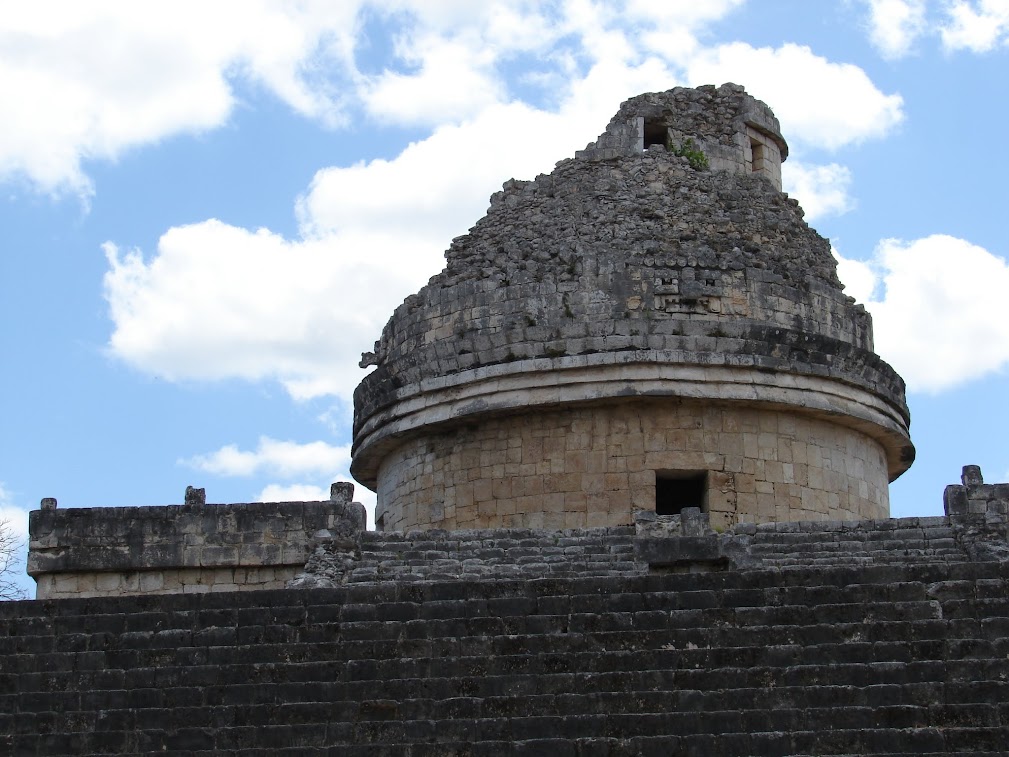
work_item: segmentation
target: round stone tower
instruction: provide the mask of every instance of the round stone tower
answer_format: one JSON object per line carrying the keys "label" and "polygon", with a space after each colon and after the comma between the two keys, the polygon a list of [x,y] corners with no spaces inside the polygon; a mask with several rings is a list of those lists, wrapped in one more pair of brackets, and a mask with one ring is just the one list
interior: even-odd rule
{"label": "round stone tower", "polygon": [[671,515],[690,505],[707,510],[715,527],[750,521],[887,518],[889,486],[913,461],[903,380],[873,352],[870,316],[842,291],[828,242],[805,224],[798,204],[780,191],[780,165],[788,150],[772,111],[733,84],[642,95],[625,102],[598,140],[535,181],[508,181],[492,198],[488,214],[450,245],[445,269],[397,309],[361,365],[376,365],[355,392],[353,475],[378,493],[377,522],[379,529],[520,527],[567,528],[629,524],[640,509]]}

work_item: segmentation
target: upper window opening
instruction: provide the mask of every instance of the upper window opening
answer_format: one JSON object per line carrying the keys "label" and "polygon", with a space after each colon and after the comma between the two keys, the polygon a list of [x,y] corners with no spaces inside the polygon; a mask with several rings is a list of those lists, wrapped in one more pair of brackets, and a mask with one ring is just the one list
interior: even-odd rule
{"label": "upper window opening", "polygon": [[656,144],[665,146],[667,142],[668,134],[667,128],[663,122],[659,120],[645,120],[644,125],[643,144],[644,149]]}
{"label": "upper window opening", "polygon": [[751,155],[752,153],[751,168],[751,172],[758,172],[764,170],[765,152],[766,149],[764,144],[755,140],[751,140]]}
{"label": "upper window opening", "polygon": [[698,507],[704,512],[706,509],[707,472],[668,472],[658,471],[656,475],[656,514],[661,515],[678,515],[687,507]]}

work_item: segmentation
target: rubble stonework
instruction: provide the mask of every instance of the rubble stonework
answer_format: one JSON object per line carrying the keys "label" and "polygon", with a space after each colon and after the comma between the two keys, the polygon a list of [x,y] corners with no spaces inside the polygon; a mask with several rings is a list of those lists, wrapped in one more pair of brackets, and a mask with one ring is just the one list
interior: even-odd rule
{"label": "rubble stonework", "polygon": [[[771,111],[734,85],[642,95],[625,102],[599,141],[534,181],[507,181],[482,220],[448,247],[445,269],[396,310],[364,364],[376,365],[355,392],[354,476],[378,492],[380,528],[391,529],[546,525],[548,509],[518,497],[561,495],[565,501],[548,520],[551,527],[589,527],[630,523],[637,508],[654,506],[655,476],[688,472],[732,475],[738,487],[788,505],[726,509],[721,525],[750,520],[883,517],[888,513],[887,483],[907,469],[913,458],[902,379],[873,352],[870,316],[842,291],[828,242],[802,221],[802,210],[746,158],[753,129],[775,144],[781,159],[788,153]],[[719,438],[678,447],[675,439],[659,442],[664,458],[628,465],[609,454],[600,420],[631,399],[644,418],[685,412],[701,428],[706,410],[718,403],[723,417]],[[778,473],[777,466],[804,462],[778,457],[778,441],[822,458],[821,436],[747,427],[742,411],[759,409],[822,420],[855,439],[856,458],[828,452],[824,469],[832,480],[817,486]],[[591,442],[549,462],[521,432],[524,422],[553,412],[557,423],[543,437],[581,438],[585,431],[566,410],[576,407],[593,416]],[[708,168],[695,166],[660,142],[645,147],[645,133],[659,125],[672,147],[687,140],[712,154]],[[594,482],[576,476],[627,474],[651,477],[638,488],[593,490]],[[516,477],[540,477],[545,487],[517,495],[501,494]],[[761,450],[746,434],[765,434]],[[569,476],[552,487],[545,475]],[[675,422],[666,422],[661,434],[673,433]]]}
{"label": "rubble stonework", "polygon": [[777,120],[767,105],[748,96],[742,86],[726,84],[718,88],[708,85],[694,89],[677,88],[668,92],[643,94],[626,101],[598,139],[576,154],[580,158],[603,160],[632,154],[654,146],[679,151],[694,149],[700,151],[709,168],[744,174],[756,174],[768,180],[776,189],[781,190],[781,163],[787,156],[788,150]]}

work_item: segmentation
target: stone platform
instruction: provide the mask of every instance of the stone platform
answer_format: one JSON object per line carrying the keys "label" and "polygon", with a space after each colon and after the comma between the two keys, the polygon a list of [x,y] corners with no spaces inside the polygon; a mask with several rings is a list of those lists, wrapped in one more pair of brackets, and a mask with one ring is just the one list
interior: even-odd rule
{"label": "stone platform", "polygon": [[641,520],[633,527],[560,532],[506,531],[396,534],[318,534],[307,569],[284,590],[103,597],[0,603],[0,755],[184,754],[189,755],[543,755],[569,757],[660,755],[1005,755],[1009,746],[1009,547],[1006,540],[1008,485],[985,485],[965,472],[964,485],[946,489],[947,516],[864,522],[758,525],[716,534],[701,513]]}
{"label": "stone platform", "polygon": [[254,754],[429,755],[762,755],[1005,754],[1009,724],[1009,563],[1002,561],[948,561],[623,576],[354,582],[338,588],[7,603],[0,612],[0,753],[23,755],[116,754]]}

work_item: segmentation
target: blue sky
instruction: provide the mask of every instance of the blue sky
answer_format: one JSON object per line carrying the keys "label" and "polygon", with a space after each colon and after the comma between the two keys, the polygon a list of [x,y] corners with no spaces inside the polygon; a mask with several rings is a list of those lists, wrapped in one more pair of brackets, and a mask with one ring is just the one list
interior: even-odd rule
{"label": "blue sky", "polygon": [[[941,494],[966,463],[980,464],[988,481],[1009,481],[1009,244],[1006,232],[1009,165],[1009,0],[664,0],[660,2],[401,0],[283,3],[225,2],[3,2],[0,6],[0,278],[0,515],[25,534],[27,512],[52,495],[65,507],[180,503],[187,483],[206,487],[209,502],[323,498],[331,481],[348,479],[351,392],[364,373],[357,365],[395,306],[441,268],[443,250],[485,212],[489,195],[510,177],[531,178],[596,138],[622,100],[641,92],[733,80],[774,108],[792,152],[784,166],[784,185],[839,255],[841,279],[874,316],[877,349],[907,380],[918,461],[890,490],[894,516],[942,514]],[[370,506],[374,496],[358,485],[358,498]]]}

